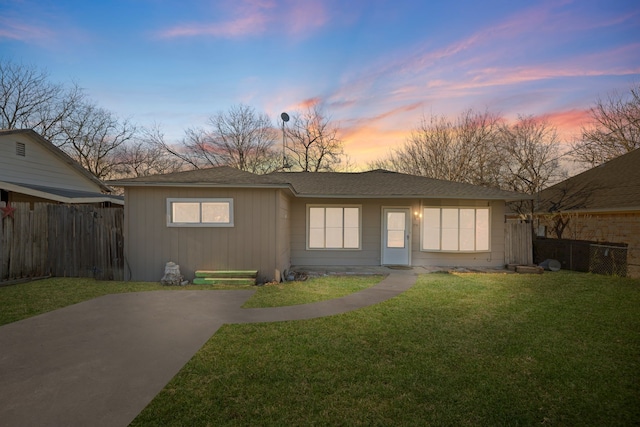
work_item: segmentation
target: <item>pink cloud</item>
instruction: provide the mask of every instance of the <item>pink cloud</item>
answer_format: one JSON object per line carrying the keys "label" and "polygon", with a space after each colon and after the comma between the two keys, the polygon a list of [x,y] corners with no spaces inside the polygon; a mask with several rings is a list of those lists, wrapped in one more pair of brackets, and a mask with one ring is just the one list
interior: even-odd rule
{"label": "pink cloud", "polygon": [[313,107],[322,103],[322,99],[319,97],[312,97],[314,98],[309,98],[304,100],[297,104],[295,108],[298,109],[303,109],[313,108]]}
{"label": "pink cloud", "polygon": [[290,1],[286,7],[291,11],[287,14],[285,26],[287,24],[289,33],[295,35],[303,34],[313,29],[319,28],[325,25],[329,20],[326,9],[322,3],[318,1],[314,2],[310,2]]}
{"label": "pink cloud", "polygon": [[256,34],[263,32],[267,22],[267,18],[259,13],[254,15],[243,17],[238,19],[217,24],[188,24],[175,27],[165,31],[159,35],[163,38],[171,38],[201,36],[211,36],[227,38],[234,38]]}
{"label": "pink cloud", "polygon": [[572,110],[559,111],[555,111],[545,114],[544,118],[546,119],[555,126],[561,141],[569,142],[579,135],[583,126],[587,125],[591,119],[590,113],[588,109],[570,109]]}
{"label": "pink cloud", "polygon": [[308,34],[310,30],[322,27],[329,21],[324,3],[319,1],[311,2],[300,2],[292,0],[278,3],[271,0],[245,0],[232,3],[230,7],[229,18],[216,22],[205,23],[197,22],[180,25],[158,32],[159,37],[164,38],[192,37],[197,36],[208,36],[228,38],[237,38],[262,34],[269,31],[286,33],[295,35]]}
{"label": "pink cloud", "polygon": [[38,42],[49,41],[54,37],[54,33],[50,30],[40,25],[30,25],[22,23],[17,20],[0,17],[0,39],[4,38],[9,39],[26,42]]}

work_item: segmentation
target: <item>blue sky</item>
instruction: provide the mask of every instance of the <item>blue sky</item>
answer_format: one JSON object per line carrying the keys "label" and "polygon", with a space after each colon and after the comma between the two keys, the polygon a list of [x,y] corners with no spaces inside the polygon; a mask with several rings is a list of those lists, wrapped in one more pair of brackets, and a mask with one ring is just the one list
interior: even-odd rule
{"label": "blue sky", "polygon": [[438,114],[454,117],[466,109],[489,110],[511,119],[521,115],[546,115],[566,141],[578,131],[594,101],[612,91],[624,92],[640,81],[640,2],[628,0],[524,1],[433,1],[235,0],[201,1],[140,0],[123,1],[0,0],[0,56],[47,69],[54,81],[76,82],[100,105],[143,126],[159,123],[170,140],[179,140],[185,128],[204,125],[208,116],[242,102],[277,118],[280,113],[319,102],[341,129],[347,152],[358,165],[385,155],[389,149],[402,143],[424,115]]}

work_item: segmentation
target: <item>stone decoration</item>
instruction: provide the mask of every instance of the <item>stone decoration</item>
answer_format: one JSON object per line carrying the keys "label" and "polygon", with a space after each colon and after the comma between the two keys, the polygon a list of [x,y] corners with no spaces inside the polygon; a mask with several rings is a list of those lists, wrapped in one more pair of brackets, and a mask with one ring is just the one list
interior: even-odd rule
{"label": "stone decoration", "polygon": [[173,262],[167,262],[165,266],[164,275],[161,280],[161,285],[174,286],[182,286],[186,285],[189,281],[185,281],[183,277],[180,273],[180,269],[178,265]]}

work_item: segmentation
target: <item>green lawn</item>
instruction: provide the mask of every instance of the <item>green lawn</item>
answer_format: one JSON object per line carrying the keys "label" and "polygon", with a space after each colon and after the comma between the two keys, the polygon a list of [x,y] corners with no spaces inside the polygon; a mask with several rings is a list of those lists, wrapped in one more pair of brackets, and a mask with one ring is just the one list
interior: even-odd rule
{"label": "green lawn", "polygon": [[11,286],[0,287],[0,325],[5,324],[108,294],[118,293],[161,290],[166,291],[228,289],[252,290],[256,293],[246,302],[245,307],[268,307],[301,304],[329,299],[338,298],[374,285],[381,280],[383,276],[370,276],[356,277],[348,276],[338,280],[326,277],[313,278],[303,282],[289,282],[281,284],[261,286],[193,285],[182,287],[163,286],[158,283],[144,282],[129,282],[99,281],[83,278],[54,278],[29,282]]}
{"label": "green lawn", "polygon": [[[640,280],[566,272],[537,275],[471,274],[423,274],[412,289],[384,303],[338,316],[304,321],[223,326],[132,423],[140,426],[332,425],[377,426],[401,425],[502,426],[534,425],[569,426],[624,426],[640,424]],[[182,290],[148,283],[101,282],[84,279],[51,279],[0,288],[0,325],[109,293],[157,290]],[[375,284],[381,277],[332,277],[291,284],[241,288],[257,290],[246,306],[287,305],[338,297]],[[187,289],[212,289],[208,286],[191,286]]]}
{"label": "green lawn", "polygon": [[421,276],[416,286],[398,297],[378,305],[337,316],[315,320],[247,325],[223,326],[135,420],[133,425],[151,426],[322,425],[387,426],[392,425],[511,426],[556,425],[627,426],[640,424],[640,281],[576,273],[562,272],[540,275],[463,274],[434,274]]}

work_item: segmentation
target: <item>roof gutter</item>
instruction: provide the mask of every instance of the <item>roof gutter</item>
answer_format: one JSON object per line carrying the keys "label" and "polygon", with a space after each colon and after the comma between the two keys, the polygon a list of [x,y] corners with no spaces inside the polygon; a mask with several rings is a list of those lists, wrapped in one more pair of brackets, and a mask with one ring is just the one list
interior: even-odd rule
{"label": "roof gutter", "polygon": [[109,202],[120,205],[124,205],[124,200],[108,195],[104,195],[92,197],[67,197],[17,185],[5,182],[0,182],[0,186],[5,190],[19,193],[48,200],[50,200],[62,203],[72,204],[95,203]]}
{"label": "roof gutter", "polygon": [[551,216],[561,214],[617,214],[632,213],[636,213],[640,212],[640,206],[635,207],[613,208],[586,209],[566,210],[562,211],[544,212],[535,212],[534,215]]}

